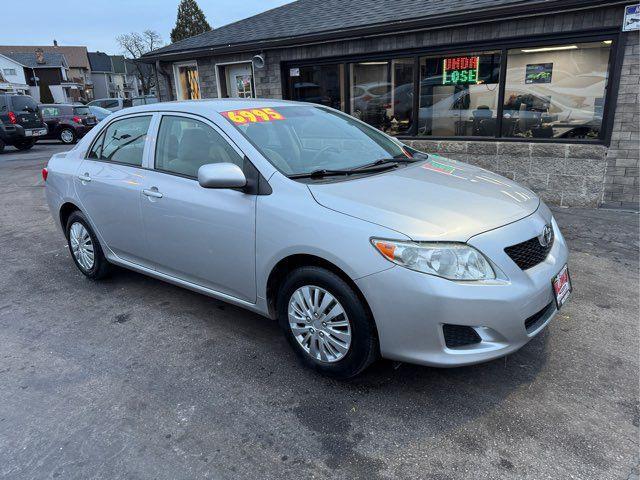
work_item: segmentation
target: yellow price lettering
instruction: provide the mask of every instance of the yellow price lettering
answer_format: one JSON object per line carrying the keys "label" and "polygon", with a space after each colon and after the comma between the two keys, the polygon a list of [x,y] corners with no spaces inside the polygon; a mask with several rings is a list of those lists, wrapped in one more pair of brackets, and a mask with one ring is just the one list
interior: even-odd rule
{"label": "yellow price lettering", "polygon": [[242,110],[237,113],[251,122],[256,122],[257,120],[255,115],[249,111],[245,110]]}
{"label": "yellow price lettering", "polygon": [[283,120],[284,118],[285,117],[271,108],[267,107],[262,109],[266,114],[268,114],[271,119],[278,120]]}

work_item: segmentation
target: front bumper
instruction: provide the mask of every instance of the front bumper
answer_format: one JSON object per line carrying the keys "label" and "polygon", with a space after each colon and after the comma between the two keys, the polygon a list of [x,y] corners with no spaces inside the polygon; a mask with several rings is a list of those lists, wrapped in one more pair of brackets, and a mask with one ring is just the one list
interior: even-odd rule
{"label": "front bumper", "polygon": [[[567,262],[568,256],[567,246],[548,208],[542,204],[537,212],[521,220],[471,238],[468,243],[484,253],[492,262],[498,278],[492,281],[472,282],[456,282],[409,270],[398,266],[360,279],[356,283],[368,301],[377,325],[382,356],[389,359],[431,366],[448,367],[467,365],[490,360],[509,354],[519,349],[545,328],[557,312],[551,280]],[[548,222],[553,224],[555,236],[554,244],[545,261],[524,272],[504,253],[504,248],[538,236]],[[481,338],[480,343],[454,348],[447,347],[442,328],[444,324],[471,326]],[[537,314],[541,317],[527,329],[524,322]]]}

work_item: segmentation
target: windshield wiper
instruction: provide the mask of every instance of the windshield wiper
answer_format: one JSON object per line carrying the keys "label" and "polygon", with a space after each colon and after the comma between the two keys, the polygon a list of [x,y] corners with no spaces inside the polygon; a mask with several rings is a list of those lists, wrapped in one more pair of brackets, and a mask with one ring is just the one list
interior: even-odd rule
{"label": "windshield wiper", "polygon": [[330,176],[338,176],[342,175],[346,176],[356,174],[373,173],[388,170],[397,167],[397,162],[386,164],[386,163],[366,165],[368,166],[362,166],[350,169],[335,170],[331,169],[321,169],[315,170],[309,173],[304,173],[289,175],[288,177],[293,179],[304,178],[318,179]]}
{"label": "windshield wiper", "polygon": [[411,163],[417,160],[406,157],[404,155],[395,157],[379,159],[373,162],[356,167],[349,170],[351,171],[359,171],[383,165],[405,163]]}
{"label": "windshield wiper", "polygon": [[288,177],[292,179],[303,178],[311,178],[313,179],[318,178],[323,178],[329,176],[348,175],[352,173],[350,170],[337,170],[323,169],[319,169],[308,173],[302,173],[289,175]]}

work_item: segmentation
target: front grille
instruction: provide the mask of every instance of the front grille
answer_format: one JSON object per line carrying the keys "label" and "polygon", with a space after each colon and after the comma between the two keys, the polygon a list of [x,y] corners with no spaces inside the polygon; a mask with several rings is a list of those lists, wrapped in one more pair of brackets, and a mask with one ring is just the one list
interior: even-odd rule
{"label": "front grille", "polygon": [[479,343],[481,339],[477,332],[472,327],[459,325],[445,324],[443,327],[444,338],[447,347],[451,348],[469,345]]}
{"label": "front grille", "polygon": [[554,235],[552,230],[550,242],[545,246],[541,245],[538,236],[524,242],[505,248],[504,250],[507,254],[522,270],[526,270],[535,266],[544,261],[548,255],[554,243]]}
{"label": "front grille", "polygon": [[535,331],[545,320],[550,309],[553,308],[553,302],[548,304],[548,305],[538,312],[531,316],[525,320],[525,327],[528,332]]}

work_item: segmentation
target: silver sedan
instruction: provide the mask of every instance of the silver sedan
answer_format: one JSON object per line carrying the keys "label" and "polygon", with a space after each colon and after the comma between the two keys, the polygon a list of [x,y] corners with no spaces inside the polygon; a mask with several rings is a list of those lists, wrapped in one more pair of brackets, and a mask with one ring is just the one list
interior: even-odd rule
{"label": "silver sedan", "polygon": [[53,155],[43,173],[48,203],[55,221],[65,233],[76,268],[91,279],[103,278],[115,264],[249,309],[278,321],[290,343],[305,364],[325,374],[347,379],[359,373],[379,357],[433,366],[461,366],[490,360],[516,351],[544,329],[565,302],[571,290],[566,243],[549,209],[534,193],[499,175],[435,155],[423,154],[345,114],[319,105],[269,100],[216,100],[156,104],[130,108],[109,116],[80,141],[72,151]]}

